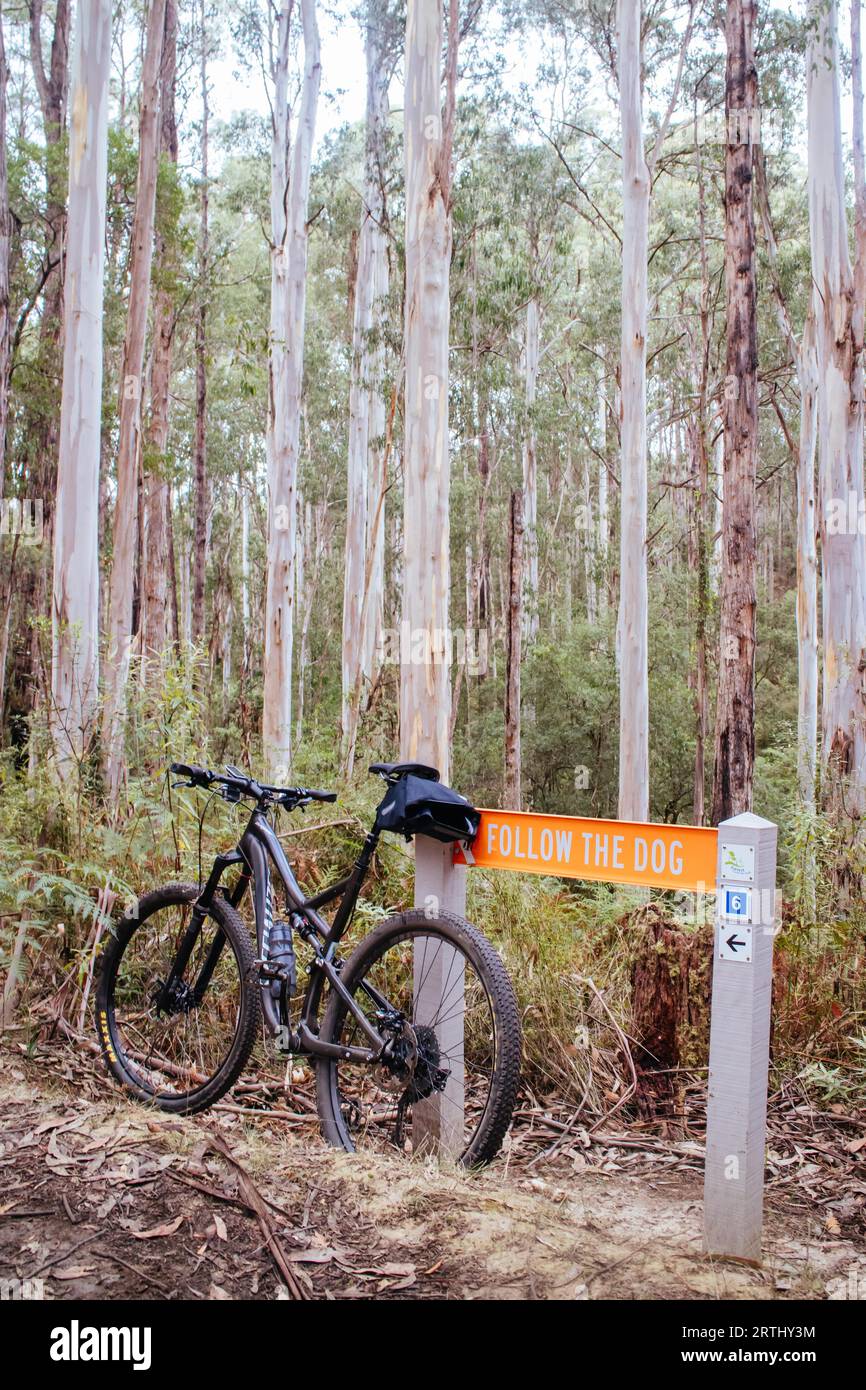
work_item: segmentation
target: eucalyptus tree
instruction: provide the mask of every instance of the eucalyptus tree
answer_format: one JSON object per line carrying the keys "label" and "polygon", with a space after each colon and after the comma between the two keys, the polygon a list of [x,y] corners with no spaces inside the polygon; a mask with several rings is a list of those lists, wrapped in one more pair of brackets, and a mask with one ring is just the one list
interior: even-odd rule
{"label": "eucalyptus tree", "polygon": [[5,464],[9,398],[9,379],[11,336],[10,305],[10,260],[12,227],[9,203],[7,146],[7,106],[8,72],[3,27],[2,5],[0,7],[0,497],[5,491]]}
{"label": "eucalyptus tree", "polygon": [[160,69],[164,37],[166,0],[152,0],[148,10],[140,95],[138,168],[132,237],[129,299],[122,358],[117,459],[117,493],[114,517],[106,676],[102,726],[102,751],[108,801],[113,806],[117,804],[124,767],[124,735],[132,638],[133,602],[137,541],[139,451],[141,447],[144,357],[150,293],[160,126]]}
{"label": "eucalyptus tree", "polygon": [[201,644],[205,636],[205,591],[207,556],[207,520],[208,498],[207,457],[207,280],[209,253],[209,161],[210,99],[208,77],[208,19],[205,0],[199,0],[199,72],[201,103],[200,149],[200,214],[197,265],[199,288],[195,319],[195,419],[193,457],[193,492],[194,506],[193,567],[191,605],[191,637],[194,644]]}
{"label": "eucalyptus tree", "polygon": [[52,696],[51,717],[58,768],[64,778],[74,771],[90,748],[98,696],[99,606],[98,509],[102,399],[104,256],[107,184],[107,147],[111,29],[111,0],[80,0],[72,65],[68,223],[63,378],[54,539]]}
{"label": "eucalyptus tree", "polygon": [[642,111],[642,6],[634,0],[619,0],[617,66],[621,120],[623,215],[622,260],[620,590],[618,633],[620,696],[619,731],[619,817],[626,820],[647,820],[649,812],[649,691],[648,654],[646,349],[647,337],[649,215],[655,169],[679,93],[684,57],[692,32],[695,6],[692,2],[680,49],[678,67],[671,98],[648,160],[645,156]]}
{"label": "eucalyptus tree", "polygon": [[389,107],[388,88],[396,60],[398,31],[391,0],[368,0],[364,20],[367,83],[364,170],[354,289],[351,374],[349,400],[346,534],[342,639],[342,728],[344,766],[351,775],[362,698],[372,687],[376,651],[384,619],[384,576],[385,499],[387,476],[384,324],[389,286],[389,261],[386,194]]}
{"label": "eucalyptus tree", "polygon": [[[808,182],[812,269],[815,293],[818,376],[818,447],[820,482],[823,643],[822,758],[826,780],[825,795],[834,807],[858,814],[866,803],[866,716],[863,674],[866,663],[866,539],[863,534],[864,498],[863,459],[863,259],[866,254],[860,225],[856,242],[857,272],[852,271],[849,249],[840,99],[840,55],[837,0],[812,0],[807,58],[808,123]],[[862,183],[862,158],[855,174],[858,190]],[[855,130],[862,132],[862,114],[855,113]]]}
{"label": "eucalyptus tree", "polygon": [[160,153],[163,163],[164,206],[157,218],[156,239],[157,279],[154,296],[149,388],[150,398],[142,458],[144,535],[140,549],[142,562],[141,649],[143,674],[146,680],[148,662],[155,662],[158,669],[171,642],[178,642],[176,579],[173,562],[171,485],[168,475],[169,410],[173,343],[177,318],[178,242],[177,189],[178,137],[175,104],[177,53],[177,0],[166,0],[164,38],[160,70]]}
{"label": "eucalyptus tree", "polygon": [[408,0],[406,30],[404,139],[406,195],[406,231],[403,618],[412,649],[401,653],[400,710],[401,756],[434,764],[447,780],[450,766],[450,467],[448,418],[450,293],[449,278],[452,243],[452,153],[455,115],[459,20],[456,0],[449,0],[448,44],[443,107],[441,92],[443,17],[441,0]]}
{"label": "eucalyptus tree", "polygon": [[269,341],[268,476],[268,531],[263,708],[263,750],[267,772],[277,780],[286,776],[292,760],[292,674],[298,462],[300,444],[307,268],[307,215],[313,140],[321,74],[320,46],[315,0],[300,0],[304,63],[298,124],[292,141],[289,90],[290,31],[293,8],[292,0],[283,0],[278,19],[272,72],[273,84],[271,168],[271,295]]}
{"label": "eucalyptus tree", "polygon": [[723,412],[725,445],[724,472],[723,551],[720,604],[720,645],[712,815],[713,823],[751,809],[755,751],[754,696],[756,633],[756,502],[758,430],[755,240],[753,198],[753,144],[758,113],[758,80],[754,54],[755,0],[727,0],[726,33],[725,278],[726,282],[727,350]]}

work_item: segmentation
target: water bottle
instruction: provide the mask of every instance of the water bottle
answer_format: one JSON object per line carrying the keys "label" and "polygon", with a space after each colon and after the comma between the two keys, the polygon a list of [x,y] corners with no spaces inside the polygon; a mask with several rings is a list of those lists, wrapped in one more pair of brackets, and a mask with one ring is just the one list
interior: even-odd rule
{"label": "water bottle", "polygon": [[278,921],[273,923],[269,939],[268,962],[271,967],[281,971],[282,978],[274,979],[270,982],[270,992],[275,999],[280,999],[283,981],[285,979],[289,998],[295,994],[297,986],[297,967],[293,944],[293,935],[291,923]]}

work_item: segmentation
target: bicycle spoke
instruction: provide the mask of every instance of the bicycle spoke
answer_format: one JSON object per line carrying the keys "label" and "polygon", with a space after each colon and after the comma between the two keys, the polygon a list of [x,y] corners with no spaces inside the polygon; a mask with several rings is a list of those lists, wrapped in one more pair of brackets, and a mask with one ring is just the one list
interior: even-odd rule
{"label": "bicycle spoke", "polygon": [[[362,982],[355,982],[354,1000],[383,1031],[374,1000],[384,998],[393,1014],[403,1018],[410,1029],[409,1051],[417,1049],[404,1076],[385,1066],[335,1061],[336,1086],[343,1121],[355,1148],[398,1149],[412,1153],[415,1113],[429,1101],[462,1126],[464,1147],[468,1146],[483,1116],[492,1081],[495,1050],[495,1020],[486,990],[465,953],[439,934],[418,932],[392,942],[366,971]],[[339,1043],[352,1047],[362,1030],[353,1015],[343,1006]],[[463,1095],[451,1094],[453,1072],[463,1079]],[[437,969],[444,975],[437,996],[431,1001]],[[451,954],[443,961],[443,950]]]}
{"label": "bicycle spoke", "polygon": [[113,1019],[117,1045],[139,1085],[157,1098],[192,1095],[220,1070],[234,1043],[240,1015],[241,975],[236,955],[225,939],[206,990],[200,1000],[192,992],[220,927],[207,917],[169,1007],[158,1011],[154,1001],[169,977],[190,918],[189,904],[171,904],[156,911],[136,928],[121,957],[113,992]]}

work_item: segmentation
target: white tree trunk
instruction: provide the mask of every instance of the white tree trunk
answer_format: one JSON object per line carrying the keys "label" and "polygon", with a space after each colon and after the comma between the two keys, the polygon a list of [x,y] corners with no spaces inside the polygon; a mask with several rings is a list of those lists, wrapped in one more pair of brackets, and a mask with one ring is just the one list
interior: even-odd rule
{"label": "white tree trunk", "polygon": [[586,590],[586,610],[587,622],[594,626],[598,617],[598,564],[596,527],[593,518],[591,472],[589,456],[585,454],[582,469],[582,499],[584,524],[578,537],[578,541],[583,553]]}
{"label": "white tree trunk", "polygon": [[[401,758],[435,765],[446,782],[450,778],[451,648],[449,625],[450,555],[450,466],[448,418],[451,225],[451,171],[459,21],[457,0],[449,0],[449,40],[444,115],[441,108],[440,83],[443,18],[441,0],[407,0],[404,133],[406,218],[403,632],[408,636],[408,650],[401,652],[400,714]],[[457,1155],[463,1146],[463,960],[447,950],[438,952],[435,968],[425,967],[416,949],[414,1017],[422,1022],[439,1017],[447,990],[449,1018],[436,1025],[439,1047],[453,1060],[445,1091],[413,1107],[412,1137],[415,1151],[431,1148]],[[415,841],[415,905],[465,914],[465,870],[453,868],[449,847],[420,836]]]}
{"label": "white tree trunk", "polygon": [[797,478],[797,629],[798,647],[798,783],[801,800],[808,809],[814,809],[816,785],[819,658],[818,645],[817,578],[818,572],[815,467],[817,425],[818,376],[814,313],[810,312],[805,326],[798,359],[798,371],[800,391],[800,427]]}
{"label": "white tree trunk", "polygon": [[401,652],[400,726],[402,758],[436,765],[446,781],[450,771],[449,718],[451,705],[449,619],[450,560],[449,541],[450,468],[448,422],[449,273],[451,248],[450,182],[450,129],[444,128],[440,112],[442,13],[440,0],[408,0],[406,42],[406,105],[404,121],[406,192],[405,409],[403,576],[403,620],[410,650]]}
{"label": "white tree trunk", "polygon": [[609,482],[607,466],[607,402],[601,394],[598,410],[599,448],[602,458],[599,470],[596,544],[598,560],[598,612],[600,619],[606,615],[608,602],[608,572],[609,520]]}
{"label": "white tree trunk", "polygon": [[724,432],[720,429],[716,439],[713,452],[714,462],[714,474],[713,539],[711,573],[711,581],[713,592],[718,594],[720,588],[723,556],[724,469]]}
{"label": "white tree trunk", "polygon": [[[140,552],[142,558],[140,636],[142,684],[149,680],[148,666],[153,663],[157,675],[169,652],[172,610],[177,598],[172,592],[171,553],[172,518],[171,485],[166,475],[172,354],[176,310],[171,285],[171,277],[179,271],[176,235],[171,231],[168,237],[157,234],[156,257],[164,276],[154,295],[150,380],[150,408],[146,431],[145,457],[150,459],[143,476],[144,530]],[[177,31],[177,9],[175,0],[166,0],[164,40],[160,75],[161,91],[161,121],[160,154],[175,166],[179,155],[175,107]]]}
{"label": "white tree trunk", "polygon": [[148,14],[144,60],[142,69],[137,186],[132,235],[130,287],[121,376],[117,469],[117,496],[115,509],[108,631],[108,650],[102,732],[102,748],[108,800],[112,806],[117,804],[124,763],[124,728],[132,630],[134,571],[137,545],[138,473],[140,463],[142,383],[152,260],[159,135],[159,75],[164,33],[165,0],[151,0]]}
{"label": "white tree trunk", "polygon": [[538,504],[537,435],[534,416],[540,355],[540,309],[537,297],[533,296],[527,301],[522,362],[524,381],[524,418],[522,449],[522,466],[524,505],[524,532],[523,551],[524,579],[523,628],[525,637],[531,641],[537,636],[539,628],[539,583],[537,522]]}
{"label": "white tree trunk", "polygon": [[307,255],[307,215],[312,147],[321,75],[320,49],[315,0],[300,0],[304,47],[304,68],[300,115],[293,147],[291,139],[288,83],[289,35],[292,0],[281,0],[275,58],[271,174],[271,301],[269,355],[268,482],[268,530],[263,708],[263,750],[266,775],[274,781],[285,780],[291,765],[292,733],[291,714],[296,500],[303,372]]}
{"label": "white tree trunk", "polygon": [[[342,651],[342,727],[345,759],[353,750],[364,687],[369,688],[374,672],[375,653],[383,619],[384,549],[384,507],[379,504],[383,481],[385,419],[383,318],[388,291],[387,238],[385,228],[384,169],[385,139],[389,114],[388,75],[383,35],[371,8],[366,27],[367,91],[365,171],[353,322],[353,350],[350,389],[346,535]],[[364,596],[369,560],[372,561],[365,609]]]}
{"label": "white tree trunk", "polygon": [[641,5],[634,0],[619,0],[618,8],[620,109],[622,130],[623,207],[621,393],[621,577],[618,630],[620,712],[619,731],[619,818],[646,821],[649,812],[648,757],[648,631],[646,542],[647,532],[646,354],[647,312],[647,268],[650,177],[644,154],[641,103]]}
{"label": "white tree trunk", "polygon": [[863,462],[863,380],[860,345],[856,340],[852,318],[854,282],[849,255],[840,107],[840,61],[835,0],[812,0],[810,38],[807,53],[809,210],[813,280],[816,288],[818,387],[818,446],[821,497],[824,673],[822,715],[822,758],[827,774],[829,800],[843,800],[846,811],[863,812],[866,769],[866,710],[864,706],[863,667],[866,660],[866,541],[860,529],[864,497]]}
{"label": "white tree trunk", "polygon": [[[7,141],[7,104],[8,72],[1,12],[0,13],[0,498],[5,494],[5,452],[8,415],[11,333],[10,310],[10,257],[12,228],[8,197]],[[0,712],[2,709],[3,671],[0,671]]]}
{"label": "white tree trunk", "polygon": [[242,608],[243,666],[243,675],[247,675],[249,671],[250,641],[250,605],[249,582],[250,576],[249,553],[249,498],[247,489],[243,484],[243,480],[239,478],[241,501],[241,574]]}
{"label": "white tree trunk", "polygon": [[[7,145],[6,141],[8,74],[2,19],[0,11],[0,499],[5,495],[5,460],[11,361],[10,287],[9,280],[12,225],[8,197]],[[4,709],[5,691],[5,677],[10,625],[14,575],[13,560],[11,554],[7,566],[0,565],[0,720]]]}
{"label": "white tree trunk", "polygon": [[64,306],[65,328],[60,439],[55,519],[52,621],[52,727],[60,774],[68,776],[88,750],[98,695],[99,593],[98,522],[103,350],[102,336],[104,251],[107,184],[107,143],[112,7],[108,0],[83,0],[79,6],[73,59],[70,110],[68,236]]}

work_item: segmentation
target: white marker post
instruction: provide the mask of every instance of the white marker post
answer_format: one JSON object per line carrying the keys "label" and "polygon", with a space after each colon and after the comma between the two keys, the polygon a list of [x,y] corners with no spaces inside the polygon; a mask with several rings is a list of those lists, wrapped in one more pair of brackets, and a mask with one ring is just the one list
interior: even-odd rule
{"label": "white marker post", "polygon": [[704,1244],[706,1253],[760,1263],[761,1252],[773,947],[776,925],[776,873],[777,825],[749,812],[720,823],[718,830],[718,888],[713,969],[704,1204]]}
{"label": "white marker post", "polygon": [[[431,961],[429,949],[416,947],[414,960],[415,1022],[433,1025],[439,1046],[442,1067],[450,1073],[444,1090],[413,1106],[412,1139],[414,1152],[432,1152],[456,1159],[464,1149],[464,961],[461,953],[443,943]],[[432,922],[442,910],[465,918],[466,894],[466,868],[453,864],[453,846],[419,835],[415,839],[415,907],[427,913]]]}

